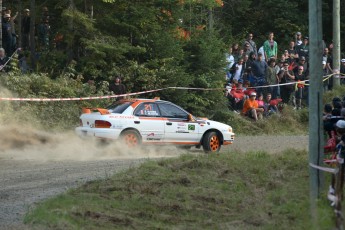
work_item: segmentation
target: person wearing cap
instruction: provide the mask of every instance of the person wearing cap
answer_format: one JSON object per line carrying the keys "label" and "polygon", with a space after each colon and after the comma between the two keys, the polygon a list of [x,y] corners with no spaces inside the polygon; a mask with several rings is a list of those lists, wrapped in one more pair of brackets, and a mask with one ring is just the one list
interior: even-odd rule
{"label": "person wearing cap", "polygon": [[296,42],[295,40],[296,46],[301,45],[302,45],[303,41],[302,40],[302,36],[301,32],[297,32],[295,38]]}
{"label": "person wearing cap", "polygon": [[22,41],[22,47],[24,50],[28,50],[30,46],[30,11],[29,9],[25,9],[23,13],[22,21],[21,23]]}
{"label": "person wearing cap", "polygon": [[[117,77],[115,78],[113,83],[109,85],[109,92],[110,90],[113,94],[118,95],[124,94],[126,93],[126,89],[125,85],[121,83],[121,78],[119,77]],[[117,96],[116,101],[123,99],[125,97],[121,96],[123,97],[118,97]]]}
{"label": "person wearing cap", "polygon": [[303,42],[301,45],[297,45],[296,48],[297,52],[299,56],[299,57],[304,56],[308,61],[309,53],[309,39],[308,37],[304,37]]}
{"label": "person wearing cap", "polygon": [[3,47],[8,55],[12,55],[13,51],[12,49],[13,45],[13,38],[11,25],[10,21],[11,17],[9,14],[5,14],[3,19],[2,28],[2,35]]}
{"label": "person wearing cap", "polygon": [[[281,78],[280,81],[282,84],[289,83],[291,84],[288,84],[281,86],[281,96],[283,103],[288,104],[291,100],[291,96],[293,95],[294,97],[293,93],[295,90],[295,84],[292,84],[295,82],[295,78],[294,74],[292,70],[289,70],[289,63],[287,62],[285,62],[282,69],[281,68],[282,72],[280,78]],[[292,104],[296,107],[294,98],[293,96]]]}
{"label": "person wearing cap", "polygon": [[[258,55],[257,60],[254,61],[251,67],[252,71],[253,74],[256,80],[255,86],[262,86],[266,85],[266,74],[267,68],[268,66],[266,62],[262,60],[263,54],[259,52]],[[262,92],[263,88],[259,87],[261,88],[257,88],[257,92],[260,93]]]}
{"label": "person wearing cap", "polygon": [[249,117],[255,120],[256,121],[260,118],[262,117],[264,110],[263,108],[259,108],[258,102],[256,100],[256,92],[251,92],[248,99],[244,102],[243,110],[242,111],[244,115]]}

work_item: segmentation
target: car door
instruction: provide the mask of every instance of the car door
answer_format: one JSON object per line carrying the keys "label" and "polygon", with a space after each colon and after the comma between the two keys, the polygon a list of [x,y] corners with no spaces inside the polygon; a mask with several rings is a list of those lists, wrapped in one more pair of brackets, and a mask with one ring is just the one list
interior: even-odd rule
{"label": "car door", "polygon": [[188,117],[188,113],[179,107],[171,103],[165,102],[157,103],[159,107],[162,116],[165,120],[165,142],[176,143],[181,144],[186,143],[190,144],[193,143],[197,144],[200,140],[199,127],[198,122],[190,121]]}
{"label": "car door", "polygon": [[152,102],[143,102],[136,107],[133,114],[138,118],[135,122],[134,120],[135,125],[134,127],[138,129],[142,136],[142,141],[145,142],[152,142],[150,143],[159,142],[163,142],[164,138],[164,133],[165,123],[163,118],[161,117],[160,112],[156,103]]}

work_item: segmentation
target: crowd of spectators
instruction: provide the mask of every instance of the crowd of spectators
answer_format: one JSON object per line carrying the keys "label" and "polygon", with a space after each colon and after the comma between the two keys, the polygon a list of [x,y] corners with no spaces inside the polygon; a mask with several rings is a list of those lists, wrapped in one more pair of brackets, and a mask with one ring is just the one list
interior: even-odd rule
{"label": "crowd of spectators", "polygon": [[[13,16],[10,8],[3,7],[2,12],[2,49],[0,53],[4,53],[6,58],[11,57],[14,52],[19,51],[19,66],[23,73],[27,71],[26,57],[25,52],[30,50],[31,43],[30,38],[30,28],[31,24],[30,15],[30,9],[24,9],[20,16],[17,11]],[[38,23],[34,25],[34,35],[36,51],[41,51],[48,50],[50,45],[50,30],[49,19],[50,21],[49,11],[47,7],[43,7],[41,12],[41,16]],[[3,67],[3,61],[0,60],[0,71],[4,71],[6,72],[10,70],[9,66]],[[6,61],[7,65],[9,64],[7,59]],[[21,19],[19,22],[19,17]],[[17,31],[20,30],[20,33]]]}
{"label": "crowd of spectators", "polygon": [[[226,56],[227,65],[226,70],[226,96],[229,100],[229,107],[236,112],[249,116],[256,120],[255,114],[246,112],[248,108],[244,106],[248,100],[250,100],[252,91],[255,91],[257,99],[260,94],[266,99],[267,95],[274,101],[270,103],[276,106],[279,102],[292,105],[294,109],[300,109],[304,106],[308,106],[308,87],[304,81],[309,79],[309,37],[303,37],[301,32],[297,32],[287,45],[281,55],[278,55],[278,43],[275,41],[273,32],[269,32],[266,40],[259,48],[254,40],[253,33],[249,33],[246,39],[242,42],[231,45]],[[328,47],[324,43],[322,62],[321,64],[325,75],[333,74],[331,51],[333,47],[331,43]],[[324,83],[324,90],[332,90],[332,78],[328,78]],[[345,59],[342,59],[340,72],[345,74]]]}

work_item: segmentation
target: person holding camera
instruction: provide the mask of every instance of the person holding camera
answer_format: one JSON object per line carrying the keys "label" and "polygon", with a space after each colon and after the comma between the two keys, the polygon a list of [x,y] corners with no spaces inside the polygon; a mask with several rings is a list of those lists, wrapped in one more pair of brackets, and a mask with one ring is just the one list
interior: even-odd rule
{"label": "person holding camera", "polygon": [[282,68],[280,73],[281,75],[281,84],[286,84],[281,86],[281,96],[283,103],[287,104],[291,101],[290,100],[291,95],[293,98],[292,102],[295,108],[295,97],[294,99],[295,86],[294,81],[295,83],[295,76],[293,72],[294,71],[289,70],[289,63],[287,62],[285,62]]}

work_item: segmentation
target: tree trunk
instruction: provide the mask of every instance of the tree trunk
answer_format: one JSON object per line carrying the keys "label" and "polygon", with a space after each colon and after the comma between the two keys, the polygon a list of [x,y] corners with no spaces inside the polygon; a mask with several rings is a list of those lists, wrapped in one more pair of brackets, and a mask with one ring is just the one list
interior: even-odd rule
{"label": "tree trunk", "polygon": [[30,8],[30,56],[31,66],[34,71],[36,70],[36,55],[35,38],[35,15],[36,17],[35,8],[35,0],[31,0]]}
{"label": "tree trunk", "polygon": [[18,38],[17,40],[17,47],[23,48],[22,47],[22,11],[23,13],[22,8],[22,1],[20,0],[18,4],[18,13],[19,11],[18,19],[18,23],[17,30],[19,40]]}

